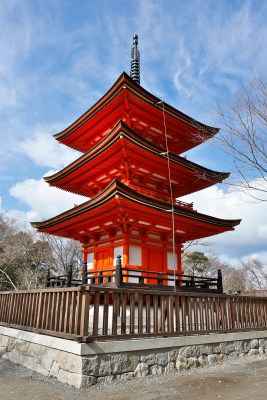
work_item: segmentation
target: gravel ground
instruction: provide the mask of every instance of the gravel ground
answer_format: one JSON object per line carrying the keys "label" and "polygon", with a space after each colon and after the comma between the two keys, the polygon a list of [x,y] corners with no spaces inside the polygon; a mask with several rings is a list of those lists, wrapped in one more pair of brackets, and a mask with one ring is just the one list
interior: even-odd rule
{"label": "gravel ground", "polygon": [[213,400],[217,399],[244,400],[267,400],[267,355],[260,355],[229,360],[221,364],[166,376],[140,378],[125,382],[118,382],[104,386],[96,386],[79,390],[57,382],[53,378],[48,378],[9,362],[0,358],[0,400],[19,400],[23,399],[40,400],[83,400],[87,399],[102,400],[169,400],[173,399],[194,400]]}

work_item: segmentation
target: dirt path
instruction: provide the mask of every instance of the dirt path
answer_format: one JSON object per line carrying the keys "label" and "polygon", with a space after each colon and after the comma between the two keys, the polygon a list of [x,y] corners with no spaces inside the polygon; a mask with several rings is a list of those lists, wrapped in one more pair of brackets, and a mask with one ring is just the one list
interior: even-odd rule
{"label": "dirt path", "polygon": [[103,387],[97,386],[80,390],[58,383],[53,379],[44,377],[38,374],[4,360],[0,358],[0,400],[7,400],[77,400],[116,400],[175,400],[213,400],[217,399],[246,400],[267,400],[267,356],[257,356],[235,359],[219,365],[202,368],[183,373],[176,374],[166,377],[148,377]]}

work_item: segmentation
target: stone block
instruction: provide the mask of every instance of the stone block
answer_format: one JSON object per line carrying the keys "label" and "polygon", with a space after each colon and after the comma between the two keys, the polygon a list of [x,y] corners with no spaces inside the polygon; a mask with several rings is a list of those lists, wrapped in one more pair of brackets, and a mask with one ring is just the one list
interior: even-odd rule
{"label": "stone block", "polygon": [[213,347],[208,345],[199,345],[201,346],[197,346],[199,350],[200,355],[206,355],[206,356],[213,353]]}
{"label": "stone block", "polygon": [[128,361],[127,372],[134,372],[140,361],[140,355],[129,353],[128,356]]}
{"label": "stone block", "polygon": [[168,354],[168,361],[171,362],[176,362],[178,354],[179,354],[179,349],[173,349],[169,351]]}
{"label": "stone block", "polygon": [[177,371],[175,362],[174,361],[170,361],[166,366],[165,369],[165,373],[168,374],[172,374],[176,372]]}
{"label": "stone block", "polygon": [[196,345],[192,346],[182,347],[179,352],[179,355],[181,355],[187,358],[192,357],[199,357],[201,355],[200,352],[200,346],[194,346]]}
{"label": "stone block", "polygon": [[209,358],[205,355],[202,355],[199,357],[198,358],[199,365],[203,367],[209,364],[208,359]]}
{"label": "stone block", "polygon": [[2,356],[6,351],[6,346],[0,346],[0,356]]}
{"label": "stone block", "polygon": [[243,350],[244,342],[242,341],[235,341],[235,343],[234,341],[235,351],[239,352],[239,353],[243,352]]}
{"label": "stone block", "polygon": [[99,374],[99,360],[98,356],[88,356],[82,358],[82,374],[85,375],[91,375],[98,376]]}
{"label": "stone block", "polygon": [[49,372],[40,364],[37,364],[36,367],[36,369],[35,369],[37,373],[39,373],[45,376],[49,376]]}
{"label": "stone block", "polygon": [[198,358],[194,357],[189,357],[187,361],[188,367],[189,369],[193,369],[199,367],[199,363]]}
{"label": "stone block", "polygon": [[116,376],[116,379],[119,380],[126,381],[131,380],[134,376],[134,372],[126,372],[128,373],[124,373]]}
{"label": "stone block", "polygon": [[250,348],[253,349],[258,349],[259,347],[259,343],[258,339],[252,339],[250,342]]}
{"label": "stone block", "polygon": [[[62,369],[59,369],[58,375],[57,379],[61,382],[63,383],[67,383],[72,386],[79,388],[83,387],[83,385],[86,386],[84,382],[84,376],[83,376],[80,374],[72,373]],[[87,377],[90,378],[92,377]]]}
{"label": "stone block", "polygon": [[36,369],[36,362],[34,358],[34,357],[21,354],[20,357],[20,364],[29,369],[34,370]]}
{"label": "stone block", "polygon": [[[101,385],[105,385],[110,384],[114,381],[115,377],[112,375],[108,376],[103,376],[96,378],[94,379],[96,379],[96,383]],[[93,376],[92,378],[94,378]]]}
{"label": "stone block", "polygon": [[217,363],[217,357],[216,359],[217,354],[211,354],[207,356],[208,362],[209,364],[213,364]]}
{"label": "stone block", "polygon": [[243,344],[243,351],[246,355],[250,350],[251,348],[250,346],[250,342],[248,341],[244,341]]}
{"label": "stone block", "polygon": [[248,352],[248,356],[255,356],[259,354],[259,349],[254,348],[252,349]]}
{"label": "stone block", "polygon": [[139,377],[143,377],[149,374],[149,367],[146,363],[140,362],[137,367],[135,371],[134,372],[134,376]]}
{"label": "stone block", "polygon": [[189,368],[187,362],[187,358],[183,357],[185,356],[179,355],[177,358],[176,365],[176,369],[179,371],[187,370]]}
{"label": "stone block", "polygon": [[229,355],[224,354],[220,353],[222,354],[216,354],[215,356],[216,358],[216,362],[223,362],[227,360],[228,356]]}
{"label": "stone block", "polygon": [[31,343],[29,342],[23,341],[20,343],[19,350],[20,348],[20,353],[24,355],[30,355],[30,347]]}
{"label": "stone block", "polygon": [[82,359],[80,356],[63,351],[59,351],[55,356],[53,356],[53,352],[50,353],[50,359],[51,365],[54,360],[56,360],[59,366],[59,368],[70,372],[82,374]]}
{"label": "stone block", "polygon": [[111,374],[114,375],[120,374],[125,372],[129,372],[128,369],[128,357],[126,353],[122,354],[115,354],[110,356],[110,362],[111,370]]}
{"label": "stone block", "polygon": [[164,371],[163,367],[160,365],[154,365],[150,367],[150,371],[151,375],[160,376],[158,375],[163,375],[163,371]]}
{"label": "stone block", "polygon": [[[234,351],[235,351],[235,344],[234,342],[230,342],[226,343],[224,342],[219,345],[220,350],[219,353],[229,354]],[[214,353],[215,353],[215,351],[213,351]],[[217,352],[216,350],[216,354]]]}
{"label": "stone block", "polygon": [[[93,376],[87,376],[83,375],[81,378],[80,383],[80,388],[84,388],[83,387],[95,385],[97,382],[97,378]],[[77,382],[79,382],[78,379]],[[77,385],[76,387],[78,387]]]}
{"label": "stone block", "polygon": [[55,377],[55,379],[58,375],[59,370],[59,366],[57,362],[58,361],[53,361],[51,368],[49,372],[49,376]]}
{"label": "stone block", "polygon": [[2,347],[6,348],[8,344],[9,340],[9,337],[8,336],[2,335],[0,333],[0,348]]}
{"label": "stone block", "polygon": [[20,364],[20,354],[18,350],[16,349],[12,349],[12,350],[5,353],[2,357],[3,358],[8,359],[8,360],[17,364]]}
{"label": "stone block", "polygon": [[53,362],[57,360],[59,355],[59,350],[57,350],[50,348],[46,348],[46,355],[41,361],[42,366],[48,371],[50,371],[52,367],[53,363]]}
{"label": "stone block", "polygon": [[156,349],[155,352],[145,355],[141,356],[140,360],[150,366],[157,364],[156,365],[166,366],[168,362],[168,354],[165,352],[156,352]]}
{"label": "stone block", "polygon": [[111,364],[111,360],[109,355],[102,354],[104,355],[98,355],[99,359],[99,363],[98,376],[104,376],[111,375],[112,371]]}

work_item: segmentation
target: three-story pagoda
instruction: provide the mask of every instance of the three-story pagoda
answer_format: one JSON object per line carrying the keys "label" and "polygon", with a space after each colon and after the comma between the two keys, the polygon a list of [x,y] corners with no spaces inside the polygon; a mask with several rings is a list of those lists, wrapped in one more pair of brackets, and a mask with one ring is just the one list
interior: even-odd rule
{"label": "three-story pagoda", "polygon": [[122,265],[141,270],[182,273],[181,259],[183,243],[190,240],[199,239],[234,229],[241,220],[225,220],[199,213],[189,204],[176,200],[180,197],[200,190],[223,181],[230,174],[213,171],[188,160],[179,154],[196,146],[217,133],[218,129],[204,125],[172,107],[144,89],[140,84],[140,60],[138,48],[138,38],[135,34],[132,52],[131,77],[124,72],[103,97],[75,122],[63,131],[55,135],[56,140],[83,153],[81,157],[55,174],[44,179],[49,185],[88,197],[88,201],[46,221],[31,223],[38,231],[73,239],[80,241],[83,247],[84,260],[87,264],[88,269],[97,271],[115,268],[116,256],[122,255]]}

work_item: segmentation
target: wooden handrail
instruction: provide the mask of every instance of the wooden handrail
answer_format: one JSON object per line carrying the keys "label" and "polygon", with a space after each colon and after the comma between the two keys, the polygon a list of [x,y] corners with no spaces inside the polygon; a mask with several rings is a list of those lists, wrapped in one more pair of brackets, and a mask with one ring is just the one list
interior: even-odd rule
{"label": "wooden handrail", "polygon": [[228,295],[208,293],[197,293],[183,292],[173,289],[172,291],[140,288],[127,288],[105,287],[98,285],[87,285],[74,288],[64,288],[11,292],[0,292],[0,325],[61,337],[81,342],[88,342],[94,340],[104,340],[159,336],[171,336],[203,334],[218,332],[231,332],[267,329],[267,298]]}

